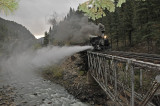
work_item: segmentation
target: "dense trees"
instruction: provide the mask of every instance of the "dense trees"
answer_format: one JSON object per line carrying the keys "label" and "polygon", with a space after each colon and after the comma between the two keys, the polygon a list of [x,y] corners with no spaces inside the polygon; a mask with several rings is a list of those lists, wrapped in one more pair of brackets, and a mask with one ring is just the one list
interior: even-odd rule
{"label": "dense trees", "polygon": [[159,33],[160,35],[159,29],[160,25],[160,21],[158,16],[159,16],[160,13],[156,11],[160,11],[160,1],[158,0],[145,0],[147,1],[142,1],[136,2],[135,9],[134,19],[133,22],[134,20],[135,35],[134,35],[135,37],[135,41],[138,43],[142,41],[146,42],[146,43],[148,46],[148,51],[152,51],[151,50],[155,45],[156,44],[157,44],[160,38]]}
{"label": "dense trees", "polygon": [[114,48],[118,48],[124,46],[122,47],[127,47],[136,46],[140,44],[143,44],[144,48],[146,45],[148,52],[153,50],[154,49],[155,50],[159,48],[158,46],[160,42],[160,0],[126,0],[126,2],[122,3],[121,6],[116,8],[116,11],[109,11],[106,7],[103,11],[107,15],[103,17],[92,22],[98,23],[100,22],[104,24],[106,28],[106,34],[110,36],[110,40],[112,44],[113,41],[114,47]]}
{"label": "dense trees", "polygon": [[[158,52],[160,49],[160,0],[118,0],[121,1],[117,4],[117,8],[116,9],[111,11],[107,6],[98,4],[97,6],[96,3],[99,3],[99,0],[95,0],[98,2],[93,2],[93,0],[88,0],[92,2],[85,2],[83,5],[79,6],[77,11],[71,8],[69,12],[63,21],[59,22],[60,25],[61,24],[75,15],[77,15],[80,17],[82,17],[87,14],[89,17],[89,21],[91,21],[95,23],[96,24],[101,23],[105,25],[106,31],[105,33],[109,36],[110,42],[113,49],[117,49],[122,50],[123,47],[124,51],[127,48],[133,48],[140,47],[146,51],[150,52],[150,51],[154,52]],[[53,24],[48,33],[50,39],[52,39],[51,44],[54,40],[54,35],[57,31],[57,26],[58,24]],[[89,7],[89,4],[95,4],[90,7],[86,8],[87,4]],[[52,23],[57,23],[55,19]],[[109,3],[111,3],[110,0],[106,0]],[[93,16],[92,18],[92,15],[101,15],[99,16]],[[96,13],[100,12],[99,13],[101,14],[94,14]],[[95,9],[97,11],[91,11]]]}

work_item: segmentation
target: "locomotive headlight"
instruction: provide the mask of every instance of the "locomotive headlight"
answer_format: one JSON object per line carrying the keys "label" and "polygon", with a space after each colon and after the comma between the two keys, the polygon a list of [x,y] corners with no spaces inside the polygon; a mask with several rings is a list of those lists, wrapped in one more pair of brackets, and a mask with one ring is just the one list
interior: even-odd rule
{"label": "locomotive headlight", "polygon": [[107,39],[107,36],[105,34],[104,39]]}

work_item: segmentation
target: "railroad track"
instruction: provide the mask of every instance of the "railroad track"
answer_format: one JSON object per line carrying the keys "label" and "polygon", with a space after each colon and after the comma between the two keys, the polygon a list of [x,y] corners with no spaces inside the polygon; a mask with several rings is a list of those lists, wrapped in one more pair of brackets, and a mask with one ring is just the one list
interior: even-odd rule
{"label": "railroad track", "polygon": [[140,53],[130,52],[116,51],[109,51],[105,52],[102,52],[106,54],[118,56],[128,58],[132,58],[138,60],[145,61],[146,62],[150,62],[156,64],[160,64],[160,55],[154,54]]}

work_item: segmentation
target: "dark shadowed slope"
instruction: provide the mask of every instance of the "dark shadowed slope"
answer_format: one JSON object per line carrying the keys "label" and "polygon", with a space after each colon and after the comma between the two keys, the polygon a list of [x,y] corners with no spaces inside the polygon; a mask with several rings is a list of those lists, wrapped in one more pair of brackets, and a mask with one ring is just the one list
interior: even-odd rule
{"label": "dark shadowed slope", "polygon": [[20,52],[32,47],[33,47],[34,44],[38,42],[37,41],[36,39],[30,31],[23,26],[19,24],[15,23],[17,22],[10,21],[0,18],[0,49],[10,54],[10,53],[14,53],[14,51],[18,51]]}

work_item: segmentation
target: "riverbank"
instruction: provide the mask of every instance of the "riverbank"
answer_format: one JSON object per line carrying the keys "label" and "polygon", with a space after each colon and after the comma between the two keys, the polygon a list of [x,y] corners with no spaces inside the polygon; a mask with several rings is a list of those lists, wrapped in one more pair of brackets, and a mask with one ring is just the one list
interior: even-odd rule
{"label": "riverbank", "polygon": [[13,88],[8,85],[0,87],[0,106],[15,106],[14,101],[15,96],[14,92],[14,88]]}
{"label": "riverbank", "polygon": [[47,79],[47,80],[51,80],[53,82],[61,85],[71,94],[76,98],[82,101],[83,102],[89,103],[92,106],[109,106],[107,102],[109,102],[109,101],[106,94],[105,93],[100,87],[99,85],[95,83],[93,84],[88,84],[87,81],[87,77],[86,70],[83,70],[84,68],[83,64],[84,65],[81,54],[76,54],[68,58],[60,65],[58,67],[57,71],[61,70],[60,73],[62,74],[58,74],[56,75],[52,74],[53,70],[48,71],[48,70],[43,71],[43,77]]}

